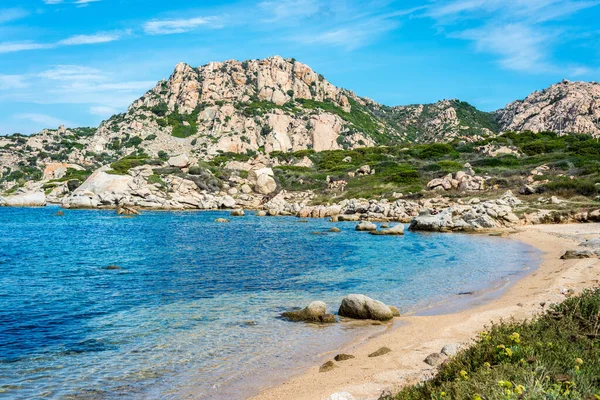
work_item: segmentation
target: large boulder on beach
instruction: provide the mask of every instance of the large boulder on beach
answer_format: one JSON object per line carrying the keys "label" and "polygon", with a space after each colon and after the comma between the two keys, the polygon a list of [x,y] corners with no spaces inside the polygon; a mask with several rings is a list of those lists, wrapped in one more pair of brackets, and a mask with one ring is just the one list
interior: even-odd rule
{"label": "large boulder on beach", "polygon": [[40,207],[46,205],[46,197],[44,192],[30,192],[28,193],[23,193],[11,196],[3,197],[0,196],[0,206],[28,207]]}
{"label": "large boulder on beach", "polygon": [[332,323],[336,322],[335,316],[327,313],[325,303],[321,301],[313,301],[308,306],[301,310],[295,311],[284,312],[281,316],[292,321],[316,322],[325,323]]}
{"label": "large boulder on beach", "polygon": [[386,321],[393,318],[394,314],[390,307],[381,302],[360,294],[351,294],[343,298],[338,314],[341,316],[357,319],[369,319],[382,321]]}
{"label": "large boulder on beach", "polygon": [[356,230],[359,231],[375,231],[377,230],[377,226],[374,223],[366,221],[362,221],[364,222],[360,222],[356,227]]}

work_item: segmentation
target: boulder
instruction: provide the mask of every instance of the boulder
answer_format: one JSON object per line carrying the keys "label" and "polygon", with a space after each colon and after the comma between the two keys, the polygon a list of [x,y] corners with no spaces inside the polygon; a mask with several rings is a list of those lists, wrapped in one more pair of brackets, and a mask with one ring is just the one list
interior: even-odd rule
{"label": "boulder", "polygon": [[272,176],[266,174],[262,174],[257,178],[255,186],[255,192],[265,195],[272,193],[276,190],[277,186],[276,182]]}
{"label": "boulder", "polygon": [[330,232],[341,232],[341,229],[336,227],[332,227],[334,228],[330,228],[329,231]]}
{"label": "boulder", "polygon": [[122,205],[118,207],[116,212],[118,216],[119,215],[140,215],[140,212],[135,209],[131,207]]}
{"label": "boulder", "polygon": [[387,347],[382,347],[367,356],[371,358],[381,356],[390,353],[392,350]]}
{"label": "boulder", "polygon": [[375,235],[403,235],[404,233],[404,225],[400,224],[398,224],[388,229],[384,229],[377,231],[371,231],[368,233]]}
{"label": "boulder", "polygon": [[460,345],[453,343],[445,345],[442,349],[441,353],[447,356],[453,356],[457,354],[460,349]]}
{"label": "boulder", "polygon": [[345,354],[341,353],[343,354],[339,354],[334,357],[334,360],[340,362],[340,361],[344,361],[355,358],[355,356],[349,354]]}
{"label": "boulder", "polygon": [[332,370],[336,368],[338,368],[333,361],[329,361],[320,366],[319,371],[320,372],[327,372]]}
{"label": "boulder", "polygon": [[375,231],[377,230],[377,226],[374,223],[366,221],[363,221],[358,224],[355,229],[358,231]]}
{"label": "boulder", "polygon": [[214,220],[214,222],[219,223],[227,223],[230,221],[224,218],[218,218]]}
{"label": "boulder", "polygon": [[397,307],[393,306],[389,305],[391,306],[388,306],[392,312],[393,316],[396,317],[400,317],[401,314],[400,313],[399,309]]}
{"label": "boulder", "polygon": [[384,321],[392,319],[394,315],[390,307],[381,302],[359,294],[351,294],[343,298],[338,314],[341,316],[357,319],[370,319]]}
{"label": "boulder", "polygon": [[190,165],[190,161],[188,156],[184,154],[176,156],[170,158],[167,162],[168,165],[172,167],[180,168],[185,168],[189,166]]}
{"label": "boulder", "polygon": [[281,316],[292,321],[316,322],[325,323],[335,323],[336,321],[335,316],[331,314],[327,314],[326,307],[325,303],[321,301],[314,301],[305,308],[301,310],[295,311],[284,312]]}
{"label": "boulder", "polygon": [[263,217],[267,215],[267,212],[263,210],[261,210],[256,212],[256,216],[261,217]]}
{"label": "boulder", "polygon": [[435,367],[441,365],[447,358],[448,357],[444,354],[440,353],[432,353],[425,358],[424,362],[429,365]]}
{"label": "boulder", "polygon": [[237,210],[233,210],[230,214],[230,216],[244,216],[245,214],[243,209],[235,209]]}
{"label": "boulder", "polygon": [[274,173],[272,169],[270,168],[260,168],[258,169],[253,169],[249,171],[248,170],[248,175],[247,179],[253,184],[256,184],[259,176],[263,175],[267,175],[273,177]]}
{"label": "boulder", "polygon": [[578,259],[593,258],[597,256],[594,252],[587,250],[567,250],[561,257],[561,259],[567,260],[568,259]]}
{"label": "boulder", "polygon": [[46,205],[46,197],[44,192],[30,192],[4,197],[0,197],[0,206],[23,207],[40,207]]}

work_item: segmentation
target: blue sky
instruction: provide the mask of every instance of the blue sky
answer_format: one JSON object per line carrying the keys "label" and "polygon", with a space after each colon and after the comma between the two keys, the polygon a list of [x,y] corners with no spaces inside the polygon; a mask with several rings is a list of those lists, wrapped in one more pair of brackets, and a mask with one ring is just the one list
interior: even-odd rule
{"label": "blue sky", "polygon": [[311,66],[333,83],[388,105],[432,102],[446,98],[459,98],[485,110],[493,110],[562,79],[600,81],[600,0],[457,0],[439,1],[345,0],[260,0],[256,1],[130,0],[17,0],[0,5],[0,134],[17,132],[32,133],[45,127],[70,126],[94,126],[114,113],[124,111],[129,104],[160,80],[169,76],[175,64],[182,61],[197,66],[212,61],[262,58],[274,55],[292,57]]}

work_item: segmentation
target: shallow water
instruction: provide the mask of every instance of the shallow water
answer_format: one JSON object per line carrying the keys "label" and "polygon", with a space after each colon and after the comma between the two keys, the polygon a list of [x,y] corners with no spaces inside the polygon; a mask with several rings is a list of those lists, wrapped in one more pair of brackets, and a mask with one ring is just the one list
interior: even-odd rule
{"label": "shallow water", "polygon": [[[117,217],[112,210],[65,210],[65,217],[54,216],[55,207],[33,209],[0,208],[0,396],[14,399],[37,398],[192,398],[231,399],[244,398],[272,376],[285,376],[301,363],[315,361],[319,354],[360,335],[377,333],[385,328],[370,326],[352,328],[345,324],[323,327],[288,322],[277,318],[282,311],[318,299],[326,302],[330,310],[335,311],[345,293],[363,293],[399,307],[403,311],[425,307],[461,293],[480,290],[538,264],[538,253],[531,247],[515,241],[485,236],[450,234],[427,234],[408,232],[402,237],[374,236],[354,231],[355,223],[338,223],[342,233],[327,233],[332,224],[320,219],[302,223],[295,217],[261,218],[251,215],[241,218],[232,217],[229,224],[213,223],[214,218],[229,216],[224,212],[146,212],[135,218]],[[119,265],[121,270],[105,270],[108,265]]]}

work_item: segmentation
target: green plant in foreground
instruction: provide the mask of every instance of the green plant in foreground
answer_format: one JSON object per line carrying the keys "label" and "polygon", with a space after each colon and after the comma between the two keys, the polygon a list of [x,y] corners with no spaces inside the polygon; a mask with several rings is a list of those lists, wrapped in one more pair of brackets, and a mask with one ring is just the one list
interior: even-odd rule
{"label": "green plant in foreground", "polygon": [[512,321],[499,323],[482,333],[473,345],[462,351],[442,366],[434,379],[405,389],[389,399],[563,399],[600,399],[600,288],[585,291],[579,296],[566,299],[563,303],[549,307],[548,311],[532,320],[519,323]]}

